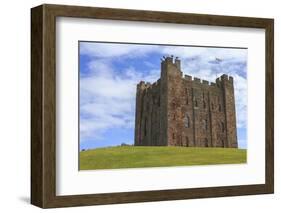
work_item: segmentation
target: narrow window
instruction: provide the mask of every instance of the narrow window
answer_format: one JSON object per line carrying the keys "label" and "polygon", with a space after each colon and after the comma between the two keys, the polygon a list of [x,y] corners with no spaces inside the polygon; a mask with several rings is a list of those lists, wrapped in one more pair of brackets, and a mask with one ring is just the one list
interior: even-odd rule
{"label": "narrow window", "polygon": [[185,115],[184,124],[185,127],[188,128],[190,127],[190,119],[188,115]]}
{"label": "narrow window", "polygon": [[221,112],[221,104],[219,104],[219,112]]}
{"label": "narrow window", "polygon": [[144,127],[144,136],[146,136],[147,132],[147,118],[145,118]]}
{"label": "narrow window", "polygon": [[186,147],[190,146],[189,145],[189,138],[187,137],[185,137],[186,143]]}
{"label": "narrow window", "polygon": [[173,118],[173,120],[176,120],[176,113],[174,113]]}
{"label": "narrow window", "polygon": [[212,102],[211,105],[212,110],[214,110],[214,104]]}
{"label": "narrow window", "polygon": [[186,104],[188,105],[189,104],[188,95],[186,98]]}
{"label": "narrow window", "polygon": [[206,103],[207,102],[203,101],[203,106],[204,110],[206,107]]}
{"label": "narrow window", "polygon": [[195,107],[198,107],[198,102],[195,98]]}
{"label": "narrow window", "polygon": [[172,139],[175,139],[175,133],[172,134]]}
{"label": "narrow window", "polygon": [[203,121],[203,129],[205,130],[209,129],[208,128],[207,120],[205,118]]}
{"label": "narrow window", "polygon": [[225,131],[225,127],[223,122],[221,122],[221,129],[223,133]]}

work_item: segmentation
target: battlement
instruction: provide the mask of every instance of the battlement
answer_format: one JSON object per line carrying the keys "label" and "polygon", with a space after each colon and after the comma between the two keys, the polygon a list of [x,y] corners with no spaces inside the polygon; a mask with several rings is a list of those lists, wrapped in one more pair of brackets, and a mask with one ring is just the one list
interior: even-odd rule
{"label": "battlement", "polygon": [[183,78],[184,80],[197,83],[197,84],[201,84],[205,85],[214,86],[220,87],[221,86],[221,82],[223,81],[227,81],[231,83],[233,83],[233,77],[231,76],[229,76],[225,74],[223,74],[223,75],[217,78],[215,82],[212,82],[205,80],[195,77],[188,75],[184,75]]}
{"label": "battlement", "polygon": [[228,82],[233,83],[233,77],[231,76],[229,76],[225,74],[222,75],[216,79],[216,82],[220,82],[224,81]]}
{"label": "battlement", "polygon": [[[193,82],[197,84],[201,84],[207,86],[217,87],[221,87],[223,81],[225,82],[229,82],[233,84],[233,77],[225,74],[224,74],[217,78],[216,78],[215,82],[212,82],[202,79],[188,75],[183,75],[182,78],[186,81]],[[170,56],[163,56],[161,64],[163,65],[172,64],[178,68],[180,72],[181,62],[178,57],[173,58],[175,57],[172,55]],[[142,81],[137,85],[138,89],[143,89],[153,88],[160,84],[160,80],[162,79],[158,79],[157,81],[152,84],[150,82],[146,82]]]}
{"label": "battlement", "polygon": [[204,80],[196,77],[193,77],[189,75],[184,75],[183,78],[184,80],[197,83],[197,84],[210,85],[215,84],[215,83],[207,81],[208,80]]}
{"label": "battlement", "polygon": [[161,79],[158,79],[157,81],[152,84],[149,82],[140,81],[137,85],[137,89],[139,90],[143,90],[151,88],[153,88],[157,87],[160,83]]}
{"label": "battlement", "polygon": [[170,56],[162,56],[164,57],[160,60],[162,61],[161,64],[163,65],[168,64],[172,64],[178,68],[180,71],[181,69],[181,62],[179,58],[177,57],[173,58],[175,57],[172,55]]}

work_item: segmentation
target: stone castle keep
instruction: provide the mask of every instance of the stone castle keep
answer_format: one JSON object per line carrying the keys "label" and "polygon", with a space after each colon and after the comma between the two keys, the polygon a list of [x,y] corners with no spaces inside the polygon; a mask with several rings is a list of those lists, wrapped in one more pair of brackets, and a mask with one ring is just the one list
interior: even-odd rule
{"label": "stone castle keep", "polygon": [[152,84],[141,81],[137,86],[136,103],[135,136],[134,146],[174,146],[197,147],[222,147],[237,148],[237,134],[236,125],[235,102],[233,82],[233,78],[224,74],[213,83],[203,80],[186,75],[183,77],[180,59],[171,57],[165,57],[161,64],[161,78]]}

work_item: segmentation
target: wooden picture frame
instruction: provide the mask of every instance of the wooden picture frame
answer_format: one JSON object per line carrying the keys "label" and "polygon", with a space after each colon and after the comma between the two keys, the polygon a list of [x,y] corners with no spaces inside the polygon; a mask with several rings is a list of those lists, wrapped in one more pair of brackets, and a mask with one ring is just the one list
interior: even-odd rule
{"label": "wooden picture frame", "polygon": [[[56,5],[46,5],[46,4],[31,9],[31,204],[44,208],[108,204],[142,202],[172,200],[215,197],[260,194],[274,193],[274,23],[273,19],[209,15],[133,10]],[[266,83],[266,133],[265,142],[266,146],[265,173],[265,184],[245,185],[184,189],[177,189],[150,191],[140,191],[116,193],[111,193],[59,196],[56,195],[56,66],[56,17],[86,18],[151,22],[220,26],[258,28],[265,29],[266,41],[266,59]]]}

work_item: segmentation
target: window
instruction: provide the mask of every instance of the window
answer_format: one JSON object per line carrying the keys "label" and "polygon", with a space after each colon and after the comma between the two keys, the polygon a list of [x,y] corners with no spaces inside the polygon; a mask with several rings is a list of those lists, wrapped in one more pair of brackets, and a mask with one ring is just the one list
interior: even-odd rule
{"label": "window", "polygon": [[211,105],[212,110],[214,110],[214,104],[212,102]]}
{"label": "window", "polygon": [[186,147],[190,146],[189,145],[189,138],[187,137],[185,137],[186,143]]}
{"label": "window", "polygon": [[174,113],[173,118],[173,120],[176,120],[176,113]]}
{"label": "window", "polygon": [[186,104],[188,105],[189,104],[188,95],[186,98]]}
{"label": "window", "polygon": [[209,129],[208,128],[207,120],[205,118],[203,121],[203,129],[205,130]]}
{"label": "window", "polygon": [[221,122],[221,129],[223,133],[225,131],[225,127],[223,122]]}
{"label": "window", "polygon": [[185,115],[184,124],[185,127],[188,128],[190,127],[190,119],[188,115]]}
{"label": "window", "polygon": [[146,136],[147,132],[147,118],[145,118],[144,125],[144,136]]}
{"label": "window", "polygon": [[172,139],[175,139],[175,133],[172,134]]}
{"label": "window", "polygon": [[195,107],[198,107],[198,102],[195,98]]}
{"label": "window", "polygon": [[221,112],[221,104],[219,104],[219,112]]}
{"label": "window", "polygon": [[207,102],[203,101],[203,106],[204,110],[206,107],[206,103]]}

